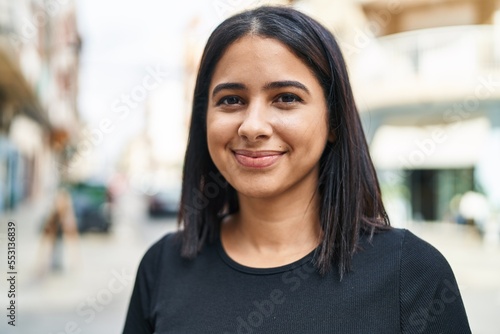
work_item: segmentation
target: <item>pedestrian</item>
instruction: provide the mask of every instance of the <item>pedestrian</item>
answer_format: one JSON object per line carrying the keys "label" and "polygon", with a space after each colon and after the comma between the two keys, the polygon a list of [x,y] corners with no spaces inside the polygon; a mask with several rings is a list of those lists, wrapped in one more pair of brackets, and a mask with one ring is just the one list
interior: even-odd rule
{"label": "pedestrian", "polygon": [[[68,265],[74,268],[78,266],[80,259],[78,248],[78,230],[74,211],[71,196],[67,190],[62,187],[57,190],[54,199],[54,204],[47,218],[44,223],[39,253],[38,270],[39,276],[44,276],[48,271],[59,272],[64,269],[65,257]],[[70,256],[64,257],[64,247],[68,252]]]}
{"label": "pedestrian", "polygon": [[123,332],[127,334],[150,333],[407,333],[471,333],[458,287],[450,266],[437,250],[407,230],[391,228],[381,198],[380,189],[353,97],[345,65],[338,44],[330,32],[312,18],[291,8],[265,6],[238,14],[222,22],[210,36],[203,53],[195,87],[189,138],[184,164],[182,196],[179,218],[181,231],[166,235],[147,251],[139,267]]}

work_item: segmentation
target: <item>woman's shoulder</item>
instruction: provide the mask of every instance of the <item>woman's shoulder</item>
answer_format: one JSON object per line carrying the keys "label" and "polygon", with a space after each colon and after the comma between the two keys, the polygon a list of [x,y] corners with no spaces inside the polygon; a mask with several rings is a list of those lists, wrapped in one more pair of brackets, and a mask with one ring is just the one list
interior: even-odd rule
{"label": "woman's shoulder", "polygon": [[452,280],[454,286],[456,283],[453,271],[448,261],[442,253],[434,246],[407,230],[404,230],[404,235],[401,241],[400,270],[401,285],[410,284],[415,287],[420,285],[422,289],[427,289],[448,283]]}
{"label": "woman's shoulder", "polygon": [[143,257],[141,262],[154,261],[159,259],[157,258],[163,258],[171,256],[175,254],[179,254],[180,250],[181,242],[181,236],[179,231],[168,233],[155,242],[148,248]]}
{"label": "woman's shoulder", "polygon": [[[373,250],[379,249],[374,253],[383,260],[378,265],[388,269],[392,268],[397,276],[397,281],[400,311],[401,330],[405,333],[470,333],[467,318],[456,279],[450,265],[442,253],[433,246],[406,229],[391,229],[375,234],[372,239]],[[390,267],[386,266],[387,262],[393,263]]]}
{"label": "woman's shoulder", "polygon": [[403,278],[406,277],[405,272],[417,278],[423,277],[426,272],[431,276],[438,274],[448,275],[452,272],[448,262],[439,250],[429,243],[417,236],[407,229],[395,228],[388,229],[375,232],[373,235],[365,234],[360,238],[359,247],[359,259],[364,263],[376,263],[380,266],[389,267],[393,270],[398,268],[401,273]]}
{"label": "woman's shoulder", "polygon": [[401,254],[399,275],[401,327],[403,332],[434,333],[470,333],[467,317],[456,278],[449,263],[442,253],[429,243],[416,236],[409,231],[405,231],[401,246]]}
{"label": "woman's shoulder", "polygon": [[445,260],[441,252],[432,245],[426,241],[417,236],[409,230],[401,228],[391,228],[390,229],[375,232],[371,238],[368,235],[361,238],[361,244],[370,244],[378,248],[392,248],[399,249],[402,256],[411,256],[415,260],[422,258],[426,259],[427,262],[432,259],[439,261]]}
{"label": "woman's shoulder", "polygon": [[[440,270],[451,271],[448,262],[441,252],[434,246],[428,242],[417,236],[409,230],[393,228],[388,234],[392,234],[392,238],[397,240],[400,245],[401,251],[401,269],[404,270],[406,266],[412,267],[425,266],[426,270]],[[419,268],[419,270],[425,268]]]}
{"label": "woman's shoulder", "polygon": [[181,246],[180,232],[172,232],[165,235],[151,245],[144,254],[140,262],[138,270],[139,273],[147,273],[152,276],[157,276],[158,272],[165,263],[174,262],[180,257],[180,244]]}

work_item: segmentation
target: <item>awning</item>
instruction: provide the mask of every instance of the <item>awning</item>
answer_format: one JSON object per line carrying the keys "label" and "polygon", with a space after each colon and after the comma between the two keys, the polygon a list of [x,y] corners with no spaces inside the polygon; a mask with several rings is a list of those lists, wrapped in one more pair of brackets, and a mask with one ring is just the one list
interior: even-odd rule
{"label": "awning", "polygon": [[372,158],[377,169],[434,169],[457,168],[469,168],[475,166],[483,154],[490,130],[489,120],[483,117],[474,119],[462,121],[447,125],[424,126],[420,127],[414,126],[381,126],[376,132],[370,148]]}
{"label": "awning", "polygon": [[[37,98],[31,89],[28,83],[24,78],[17,65],[12,62],[8,55],[0,48],[0,106],[3,104],[14,105],[14,113],[22,113],[41,125],[45,129],[50,130],[51,126],[47,116],[40,104]],[[0,109],[0,113],[4,111]]]}

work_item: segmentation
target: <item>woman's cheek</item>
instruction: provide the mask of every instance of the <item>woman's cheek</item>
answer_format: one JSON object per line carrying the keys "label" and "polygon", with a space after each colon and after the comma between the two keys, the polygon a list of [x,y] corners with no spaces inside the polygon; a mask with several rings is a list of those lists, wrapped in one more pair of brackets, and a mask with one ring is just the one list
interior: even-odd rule
{"label": "woman's cheek", "polygon": [[[207,139],[209,151],[213,161],[216,165],[220,165],[223,162],[228,160],[226,156],[228,152],[227,152],[226,148],[229,147],[231,142],[234,135],[234,124],[233,127],[229,121],[224,117],[212,117],[208,116],[207,119]],[[220,168],[225,166],[218,166],[216,166]]]}

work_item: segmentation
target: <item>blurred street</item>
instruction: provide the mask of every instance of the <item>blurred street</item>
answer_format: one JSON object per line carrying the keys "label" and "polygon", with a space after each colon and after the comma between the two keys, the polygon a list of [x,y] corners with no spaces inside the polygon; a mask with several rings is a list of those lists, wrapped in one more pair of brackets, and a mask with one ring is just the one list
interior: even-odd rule
{"label": "blurred street", "polygon": [[[79,262],[68,264],[66,260],[60,272],[50,272],[42,276],[36,271],[39,260],[40,234],[36,224],[30,224],[38,210],[34,207],[22,206],[13,216],[2,218],[16,221],[20,228],[18,232],[19,265],[18,304],[17,326],[13,329],[2,322],[0,326],[0,333],[47,334],[74,333],[119,333],[122,328],[136,270],[141,257],[149,246],[164,234],[176,229],[175,218],[163,218],[151,219],[147,216],[145,202],[139,193],[127,193],[119,198],[114,209],[114,223],[110,234],[83,234],[79,240]],[[457,277],[474,334],[497,334],[500,324],[500,246],[496,244],[485,244],[475,229],[469,226],[431,223],[421,223],[405,226],[437,247],[448,259]],[[66,246],[64,259],[69,256]]]}
{"label": "blurred street", "polygon": [[[41,333],[46,334],[73,333],[94,333],[119,333],[122,327],[138,264],[147,247],[167,232],[176,229],[175,218],[165,218],[149,219],[144,203],[140,194],[128,194],[121,197],[114,211],[114,224],[109,234],[89,233],[81,235],[77,247],[77,261],[73,261],[72,249],[64,245],[63,252],[63,265],[61,271],[43,273],[39,271],[41,238],[40,227],[30,223],[35,222],[34,215],[38,213],[36,209],[28,206],[21,207],[13,216],[2,218],[2,223],[8,220],[15,221],[19,227],[18,232],[18,301],[17,326],[13,329],[4,322],[0,323],[0,333]],[[4,285],[2,281],[2,291],[6,291]]]}

